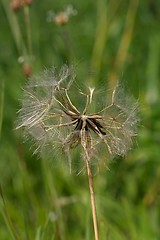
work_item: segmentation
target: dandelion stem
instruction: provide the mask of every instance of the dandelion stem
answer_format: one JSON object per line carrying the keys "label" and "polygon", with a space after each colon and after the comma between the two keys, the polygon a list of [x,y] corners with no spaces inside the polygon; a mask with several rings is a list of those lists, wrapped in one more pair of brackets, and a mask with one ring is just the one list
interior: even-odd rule
{"label": "dandelion stem", "polygon": [[85,149],[86,159],[86,163],[88,178],[89,184],[90,194],[91,204],[92,210],[93,224],[94,228],[95,240],[98,240],[99,239],[98,234],[98,230],[97,217],[96,206],[95,197],[93,183],[93,179],[92,172],[89,159],[88,152],[85,148],[84,151]]}

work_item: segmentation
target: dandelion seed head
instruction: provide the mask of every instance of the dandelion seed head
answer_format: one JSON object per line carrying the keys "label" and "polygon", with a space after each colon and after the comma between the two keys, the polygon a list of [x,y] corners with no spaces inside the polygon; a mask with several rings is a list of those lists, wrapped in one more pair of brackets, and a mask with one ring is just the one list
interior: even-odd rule
{"label": "dandelion seed head", "polygon": [[73,8],[73,6],[72,5],[68,5],[64,11],[60,11],[60,12],[56,14],[51,10],[48,11],[46,20],[48,21],[46,22],[55,22],[57,25],[61,26],[67,24],[71,16],[76,16],[77,14],[77,10]]}
{"label": "dandelion seed head", "polygon": [[[136,135],[137,125],[139,120],[137,116],[138,103],[134,101],[131,97],[126,96],[124,89],[117,85],[110,96],[110,100],[108,102],[106,95],[100,97],[103,102],[97,109],[97,100],[94,87],[86,89],[86,92],[78,91],[76,94],[74,88],[72,88],[76,77],[74,69],[75,68],[64,65],[59,71],[54,67],[49,70],[46,70],[38,76],[32,76],[24,89],[21,109],[19,111],[18,123],[17,128],[23,128],[26,136],[34,139],[34,144],[35,148],[34,153],[39,153],[43,156],[53,158],[55,153],[64,153],[68,160],[70,171],[75,163],[72,159],[72,153],[76,148],[79,155],[79,161],[82,164],[78,164],[78,160],[75,161],[81,168],[80,173],[84,168],[84,157],[86,153],[91,164],[97,166],[102,159],[102,155],[106,152],[106,158],[114,158],[116,155],[121,156],[125,156],[128,150],[130,150],[133,144],[133,139]],[[73,102],[72,100],[75,93],[77,100]],[[79,101],[81,95],[84,101]],[[83,104],[83,108],[79,106]]]}

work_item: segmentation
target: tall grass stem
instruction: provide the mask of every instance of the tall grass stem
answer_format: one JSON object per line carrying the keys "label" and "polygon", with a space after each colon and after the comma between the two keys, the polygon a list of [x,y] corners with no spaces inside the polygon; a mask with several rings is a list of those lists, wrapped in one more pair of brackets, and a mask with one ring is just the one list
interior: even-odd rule
{"label": "tall grass stem", "polygon": [[1,202],[0,206],[0,210],[2,214],[7,227],[11,237],[11,239],[16,240],[20,240],[20,237],[18,236],[16,231],[14,227],[8,211],[5,200],[3,194],[1,184],[0,185],[0,197],[2,201]]}
{"label": "tall grass stem", "polygon": [[24,16],[26,27],[27,43],[28,48],[28,52],[31,58],[32,54],[32,42],[31,31],[30,16],[29,10],[29,6],[24,6]]}
{"label": "tall grass stem", "polygon": [[108,78],[110,82],[109,81],[110,88],[113,88],[115,85],[117,81],[118,78],[119,80],[119,73],[120,75],[122,71],[125,63],[127,59],[128,51],[131,44],[136,17],[139,1],[140,0],[130,0],[130,1],[127,14],[125,23],[124,30],[120,43],[119,48],[117,51],[117,56],[115,57],[115,61],[114,66],[110,73]]}
{"label": "tall grass stem", "polygon": [[26,51],[25,44],[24,44],[19,23],[18,19],[17,18],[16,13],[13,12],[10,8],[8,4],[8,1],[2,0],[1,3],[2,1],[3,8],[5,12],[10,28],[15,44],[18,51],[18,54],[25,56],[26,55]]}
{"label": "tall grass stem", "polygon": [[1,132],[3,119],[3,115],[4,103],[4,81],[2,78],[2,81],[0,83],[0,135],[1,137]]}

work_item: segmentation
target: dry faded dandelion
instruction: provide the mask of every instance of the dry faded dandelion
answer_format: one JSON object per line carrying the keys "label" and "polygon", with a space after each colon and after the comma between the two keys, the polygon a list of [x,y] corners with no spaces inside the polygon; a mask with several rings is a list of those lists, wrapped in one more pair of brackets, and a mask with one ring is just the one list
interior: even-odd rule
{"label": "dry faded dandelion", "polygon": [[19,111],[19,123],[17,128],[24,128],[25,132],[35,140],[36,146],[35,152],[46,153],[53,152],[57,149],[64,152],[68,159],[70,171],[71,171],[72,162],[71,157],[71,150],[81,145],[82,155],[83,169],[87,168],[91,200],[94,227],[95,239],[98,240],[98,230],[93,186],[92,173],[91,167],[95,159],[99,161],[106,148],[108,156],[112,158],[116,155],[124,156],[131,147],[133,138],[136,134],[136,128],[138,120],[137,115],[137,104],[131,98],[126,96],[124,90],[117,85],[112,92],[110,100],[108,102],[105,95],[101,95],[101,102],[99,106],[94,89],[89,87],[86,93],[79,90],[76,94],[73,88],[73,83],[76,77],[73,67],[69,67],[65,64],[57,74],[54,66],[52,69],[44,71],[41,75],[31,77],[24,90],[22,105],[22,107]]}
{"label": "dry faded dandelion", "polygon": [[72,5],[68,5],[64,11],[61,11],[55,14],[52,10],[48,11],[47,16],[47,21],[50,22],[56,22],[54,23],[60,26],[64,26],[63,25],[67,24],[71,16],[76,16],[77,14],[77,10],[73,8],[73,6]]}
{"label": "dry faded dandelion", "polygon": [[11,8],[13,11],[17,11],[22,7],[26,5],[31,5],[32,4],[32,0],[11,0],[10,3]]}
{"label": "dry faded dandelion", "polygon": [[107,104],[106,96],[101,96],[103,103],[99,109],[95,112],[91,113],[92,108],[96,109],[96,107],[93,88],[89,88],[87,93],[78,92],[79,96],[85,99],[82,112],[78,109],[79,101],[76,105],[71,101],[70,94],[76,95],[71,86],[76,77],[73,67],[69,67],[65,64],[57,74],[54,67],[49,70],[46,70],[38,76],[33,76],[26,85],[23,96],[22,107],[19,111],[19,120],[17,128],[23,127],[26,133],[27,133],[35,140],[36,146],[35,153],[49,151],[56,151],[56,147],[60,151],[66,152],[69,159],[70,170],[71,168],[71,160],[70,153],[72,149],[81,144],[83,150],[87,151],[88,157],[90,159],[95,159],[99,160],[99,155],[103,147],[107,150],[108,154],[111,158],[117,155],[124,156],[131,147],[132,145],[132,139],[136,134],[136,128],[138,120],[137,115],[137,102],[135,103],[131,98],[126,96],[123,89],[117,85],[112,93],[110,101]]}

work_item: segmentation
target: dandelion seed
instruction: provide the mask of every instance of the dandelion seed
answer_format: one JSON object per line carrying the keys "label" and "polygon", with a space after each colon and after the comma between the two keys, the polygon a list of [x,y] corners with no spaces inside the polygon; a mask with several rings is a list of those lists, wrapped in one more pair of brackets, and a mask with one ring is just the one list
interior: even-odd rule
{"label": "dandelion seed", "polygon": [[[35,153],[41,152],[39,153],[54,151],[62,149],[68,159],[68,165],[71,172],[72,164],[71,151],[79,146],[80,146],[83,153],[83,163],[79,173],[86,167],[88,176],[94,227],[95,240],[98,240],[98,228],[94,195],[92,171],[91,166],[94,162],[94,159],[100,160],[100,155],[106,148],[106,151],[111,158],[117,155],[124,156],[131,147],[133,138],[136,134],[136,129],[138,121],[137,112],[138,103],[136,103],[130,98],[126,96],[122,88],[117,85],[112,93],[110,102],[106,102],[106,96],[101,96],[101,98],[104,102],[97,111],[91,112],[92,108],[97,109],[94,105],[95,95],[94,96],[95,90],[91,87],[87,93],[80,91],[76,94],[78,100],[74,104],[72,98],[75,93],[72,88],[72,86],[76,77],[73,67],[70,68],[64,64],[57,75],[55,67],[49,70],[46,70],[39,76],[32,77],[26,86],[24,92],[21,109],[19,111],[19,122],[17,128],[24,128],[25,132],[35,140],[36,146]],[[82,110],[79,109],[79,95],[84,98],[84,105]]]}
{"label": "dandelion seed", "polygon": [[[70,68],[64,64],[58,73],[56,73],[56,68],[51,68],[50,70],[46,70],[38,76],[33,76],[27,84],[24,90],[22,103],[22,107],[19,111],[19,121],[17,129],[23,127],[25,131],[35,140],[37,148],[35,152],[42,152],[49,148],[60,149],[69,156],[69,164],[71,170],[71,158],[69,152],[74,148],[81,144],[82,149],[87,151],[89,159],[99,159],[100,150],[103,146],[107,151],[110,158],[112,158],[117,155],[124,156],[131,147],[133,138],[136,134],[136,127],[138,122],[137,113],[138,104],[126,96],[123,89],[117,85],[113,91],[110,102],[105,104],[101,109],[94,113],[90,112],[93,102],[95,89],[89,88],[88,93],[79,92],[85,100],[83,111],[79,110],[77,101],[77,106],[72,101],[71,97],[73,93],[71,87],[76,77],[73,67]],[[107,97],[103,96],[105,102],[106,98]]]}

